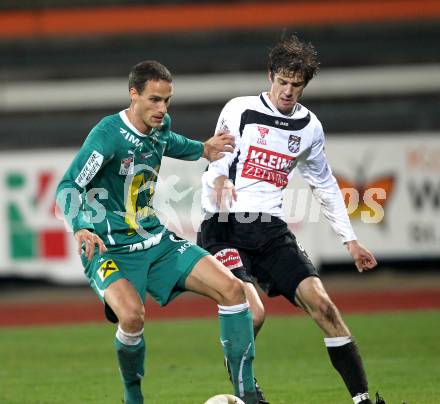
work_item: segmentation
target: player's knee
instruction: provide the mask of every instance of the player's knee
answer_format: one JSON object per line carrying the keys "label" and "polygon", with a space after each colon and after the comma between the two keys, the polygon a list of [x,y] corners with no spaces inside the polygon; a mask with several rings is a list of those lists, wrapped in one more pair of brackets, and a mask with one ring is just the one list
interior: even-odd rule
{"label": "player's knee", "polygon": [[264,316],[261,318],[253,318],[253,324],[254,336],[256,337],[259,332],[263,326],[265,318]]}
{"label": "player's knee", "polygon": [[253,322],[254,334],[255,334],[260,330],[264,323],[265,319],[265,311],[263,306],[259,307],[251,307],[252,314],[253,318]]}
{"label": "player's knee", "polygon": [[317,305],[316,303],[317,311],[316,315],[320,317],[323,320],[330,323],[335,325],[339,322],[339,318],[338,311],[335,305],[328,296],[319,296],[317,300]]}
{"label": "player's knee", "polygon": [[123,329],[129,332],[135,332],[143,328],[144,324],[145,314],[145,310],[143,304],[136,304],[129,307],[127,307],[121,312],[119,317],[119,321]]}
{"label": "player's knee", "polygon": [[244,290],[242,282],[238,278],[232,277],[224,284],[223,290],[221,291],[222,299],[223,301],[218,303],[225,305],[234,305],[238,304],[245,303],[246,299]]}

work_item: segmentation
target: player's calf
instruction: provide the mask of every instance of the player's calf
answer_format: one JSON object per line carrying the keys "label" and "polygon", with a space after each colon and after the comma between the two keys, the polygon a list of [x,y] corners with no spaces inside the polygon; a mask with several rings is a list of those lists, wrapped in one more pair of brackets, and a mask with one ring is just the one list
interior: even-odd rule
{"label": "player's calf", "polygon": [[124,404],[140,404],[144,403],[141,388],[141,381],[144,375],[145,345],[143,335],[143,329],[135,333],[131,333],[125,332],[119,325],[114,342],[121,376],[124,386]]}
{"label": "player's calf", "polygon": [[368,392],[368,384],[361,357],[358,350],[356,343],[353,341],[351,336],[345,336],[343,337],[324,338],[324,341],[327,348],[330,359],[335,369],[338,371],[351,395],[355,404],[372,404]]}
{"label": "player's calf", "polygon": [[248,303],[229,306],[219,305],[220,339],[224,353],[231,370],[231,377],[234,387],[234,394],[239,397],[247,404],[255,404],[259,402],[256,393],[252,364],[255,354],[253,329],[252,324],[252,316],[248,308]]}

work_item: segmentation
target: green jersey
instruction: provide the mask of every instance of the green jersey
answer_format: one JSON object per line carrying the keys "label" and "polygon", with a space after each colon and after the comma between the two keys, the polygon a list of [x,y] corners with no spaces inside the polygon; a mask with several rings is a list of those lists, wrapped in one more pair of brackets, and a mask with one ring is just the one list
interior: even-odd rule
{"label": "green jersey", "polygon": [[57,202],[73,232],[83,229],[93,230],[101,238],[108,247],[144,242],[164,230],[153,209],[152,202],[162,158],[166,156],[184,160],[198,160],[203,152],[203,144],[173,132],[170,128],[171,121],[169,115],[165,115],[162,126],[146,135],[138,131],[128,120],[124,110],[117,114],[105,117],[93,128],[62,179],[57,189]]}

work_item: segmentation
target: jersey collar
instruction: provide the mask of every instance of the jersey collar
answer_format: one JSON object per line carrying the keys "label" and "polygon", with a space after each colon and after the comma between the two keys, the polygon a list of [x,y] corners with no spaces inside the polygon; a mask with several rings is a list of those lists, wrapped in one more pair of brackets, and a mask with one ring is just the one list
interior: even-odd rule
{"label": "jersey collar", "polygon": [[154,133],[156,129],[154,127],[149,134],[145,134],[136,129],[136,128],[129,120],[126,113],[127,110],[123,110],[119,112],[119,115],[122,120],[127,127],[131,130],[138,136],[142,137],[146,137]]}
{"label": "jersey collar", "polygon": [[280,116],[285,117],[293,117],[293,116],[297,110],[299,104],[297,102],[295,105],[291,113],[291,114],[286,115],[281,113],[273,104],[270,99],[267,92],[264,92],[260,94],[260,99],[265,107],[269,109]]}

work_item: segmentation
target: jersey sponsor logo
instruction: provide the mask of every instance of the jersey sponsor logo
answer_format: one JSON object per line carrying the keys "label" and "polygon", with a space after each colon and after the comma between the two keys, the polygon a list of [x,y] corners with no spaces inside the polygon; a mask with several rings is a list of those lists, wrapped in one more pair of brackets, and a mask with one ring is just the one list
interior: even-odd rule
{"label": "jersey sponsor logo", "polygon": [[130,175],[134,173],[134,156],[132,155],[127,157],[126,157],[121,160],[121,163],[119,171],[119,175]]}
{"label": "jersey sponsor logo", "polygon": [[136,146],[136,147],[140,146],[142,142],[134,135],[126,130],[122,128],[120,128],[120,132],[126,140],[130,142]]}
{"label": "jersey sponsor logo", "polygon": [[285,187],[288,183],[288,176],[293,166],[294,157],[253,146],[250,146],[248,153],[241,175],[246,178],[261,180],[272,184],[278,187]]}
{"label": "jersey sponsor logo", "polygon": [[185,240],[182,240],[185,242],[176,250],[181,254],[183,254],[187,249],[193,245],[193,243],[189,241]]}
{"label": "jersey sponsor logo", "polygon": [[238,250],[232,248],[228,248],[218,251],[215,255],[214,253],[214,257],[230,270],[232,270],[243,266]]}
{"label": "jersey sponsor logo", "polygon": [[290,135],[288,141],[288,148],[292,153],[296,153],[298,152],[300,148],[301,138],[300,136],[292,135]]}
{"label": "jersey sponsor logo", "polygon": [[219,130],[222,131],[229,131],[229,128],[225,119],[226,118],[222,118],[222,119],[219,126]]}
{"label": "jersey sponsor logo", "polygon": [[81,187],[85,187],[93,178],[99,170],[104,160],[104,156],[98,152],[99,151],[94,150],[83,167],[80,173],[74,181]]}
{"label": "jersey sponsor logo", "polygon": [[263,127],[259,125],[257,125],[258,130],[260,134],[260,136],[257,140],[257,143],[262,145],[266,145],[267,143],[265,137],[269,132],[269,128]]}
{"label": "jersey sponsor logo", "polygon": [[153,154],[153,152],[150,152],[146,153],[141,153],[140,155],[141,161],[143,161],[152,156]]}
{"label": "jersey sponsor logo", "polygon": [[288,127],[289,125],[290,124],[286,121],[282,121],[277,119],[275,120],[274,121],[275,125],[284,127]]}
{"label": "jersey sponsor logo", "polygon": [[228,340],[224,340],[220,338],[221,345],[224,347],[226,347],[226,344],[230,341]]}
{"label": "jersey sponsor logo", "polygon": [[162,233],[158,233],[158,234],[151,237],[141,242],[128,245],[129,251],[130,252],[146,250],[160,243],[162,237]]}
{"label": "jersey sponsor logo", "polygon": [[116,264],[112,259],[108,259],[110,260],[105,260],[100,266],[97,272],[101,280],[104,281],[111,275],[114,273],[119,271],[119,269]]}

